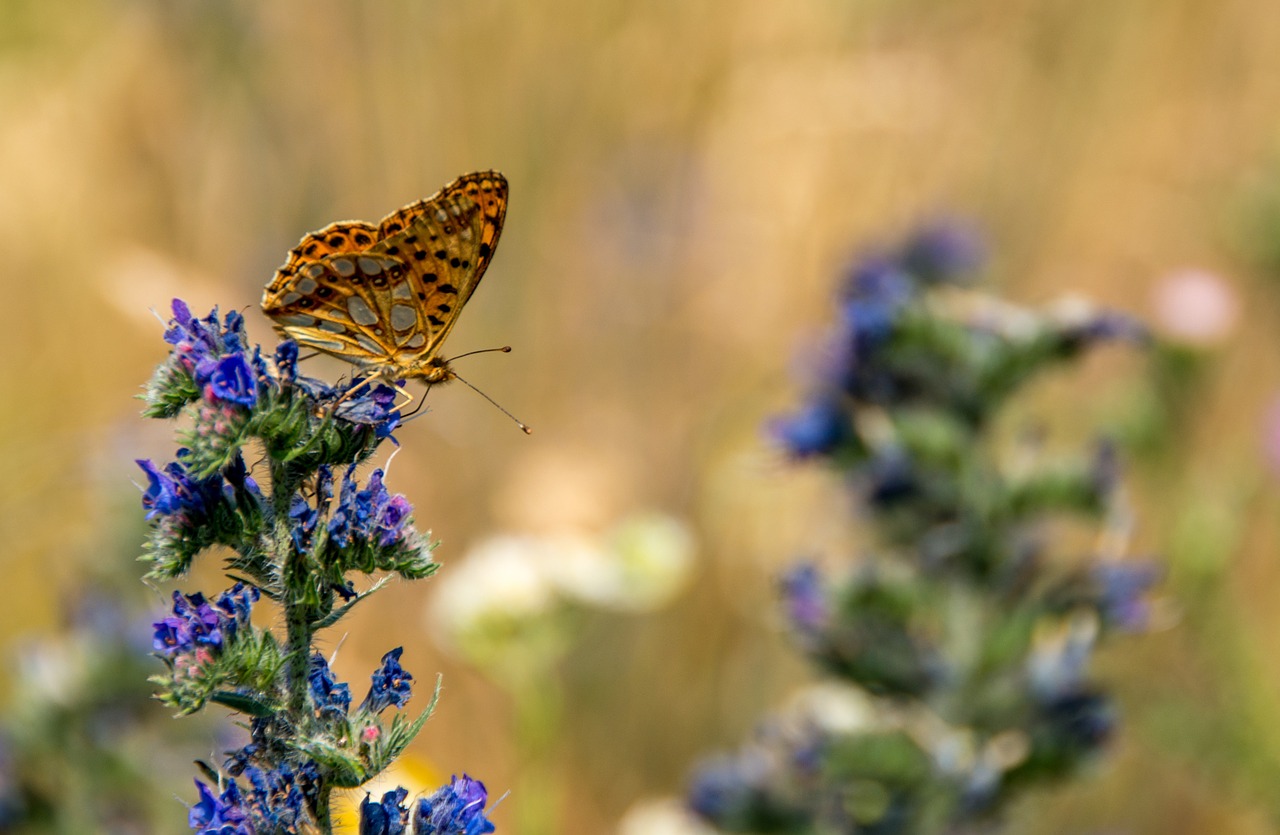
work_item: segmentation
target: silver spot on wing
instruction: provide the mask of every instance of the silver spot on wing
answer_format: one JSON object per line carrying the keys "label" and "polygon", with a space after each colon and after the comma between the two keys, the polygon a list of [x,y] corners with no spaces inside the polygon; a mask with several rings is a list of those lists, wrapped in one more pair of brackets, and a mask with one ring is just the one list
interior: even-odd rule
{"label": "silver spot on wing", "polygon": [[273,317],[283,326],[314,327],[317,321],[315,317],[308,314],[291,314],[287,315]]}
{"label": "silver spot on wing", "polygon": [[361,297],[357,296],[351,296],[347,302],[347,308],[352,320],[356,323],[361,325],[368,326],[376,324],[379,320],[377,315]]}
{"label": "silver spot on wing", "polygon": [[411,306],[400,304],[395,304],[391,310],[391,323],[394,329],[398,331],[408,330],[416,325],[418,321],[416,310]]}

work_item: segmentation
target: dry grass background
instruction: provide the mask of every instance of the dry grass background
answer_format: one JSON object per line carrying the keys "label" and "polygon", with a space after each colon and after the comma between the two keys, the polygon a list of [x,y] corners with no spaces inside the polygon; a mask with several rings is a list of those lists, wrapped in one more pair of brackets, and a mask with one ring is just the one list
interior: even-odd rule
{"label": "dry grass background", "polygon": [[[1016,821],[1023,832],[1262,833],[1280,826],[1280,563],[1276,559],[1277,493],[1261,458],[1261,419],[1278,386],[1275,184],[1280,168],[1280,5],[1256,0],[991,0],[607,2],[248,0],[0,0],[0,245],[5,314],[0,333],[0,453],[11,474],[0,484],[0,553],[7,585],[0,637],[7,645],[55,621],[56,592],[93,562],[133,558],[118,542],[142,535],[131,458],[171,454],[166,426],[143,423],[132,396],[164,351],[151,313],[179,294],[197,308],[247,308],[253,339],[273,341],[256,305],[263,285],[301,234],[340,218],[375,219],[466,171],[494,166],[512,181],[512,203],[497,260],[449,342],[457,350],[512,343],[513,355],[472,359],[467,376],[536,428],[530,439],[461,386],[433,393],[433,414],[405,429],[390,481],[441,539],[445,565],[488,531],[573,523],[601,528],[634,508],[659,507],[688,519],[702,542],[694,587],[666,612],[595,619],[561,671],[570,716],[554,765],[567,797],[554,832],[606,832],[633,800],[675,790],[698,754],[731,743],[805,671],[787,652],[770,617],[771,573],[797,553],[837,540],[831,519],[842,512],[820,475],[790,470],[760,442],[758,424],[796,393],[787,373],[802,335],[825,321],[835,272],[858,244],[887,239],[942,208],[974,216],[989,233],[1002,290],[1027,302],[1075,291],[1144,315],[1159,277],[1188,265],[1220,272],[1243,298],[1244,319],[1201,378],[1184,430],[1136,472],[1140,548],[1169,554],[1176,627],[1110,651],[1104,667],[1123,695],[1128,731],[1112,760],[1070,790],[1030,799]],[[361,680],[387,646],[406,643],[405,665],[423,680],[444,671],[445,699],[414,750],[441,768],[481,775],[499,794],[523,767],[510,745],[511,699],[435,646],[422,626],[428,584],[400,585],[353,619],[337,672]],[[1122,409],[1135,364],[1108,356],[1036,400],[1052,420],[1074,428]],[[311,371],[336,377],[341,365],[317,358]]]}

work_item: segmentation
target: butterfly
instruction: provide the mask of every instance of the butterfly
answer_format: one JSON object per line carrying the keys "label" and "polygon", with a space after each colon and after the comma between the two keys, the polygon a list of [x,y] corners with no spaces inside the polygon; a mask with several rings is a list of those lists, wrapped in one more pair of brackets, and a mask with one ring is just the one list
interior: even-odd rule
{"label": "butterfly", "polygon": [[462,175],[430,197],[411,204],[383,218],[377,226],[359,221],[338,222],[304,236],[263,292],[262,308],[279,332],[305,346],[354,363],[373,380],[419,379],[430,385],[456,379],[448,361],[438,355],[442,344],[491,262],[503,226],[509,189],[505,176],[493,170]]}

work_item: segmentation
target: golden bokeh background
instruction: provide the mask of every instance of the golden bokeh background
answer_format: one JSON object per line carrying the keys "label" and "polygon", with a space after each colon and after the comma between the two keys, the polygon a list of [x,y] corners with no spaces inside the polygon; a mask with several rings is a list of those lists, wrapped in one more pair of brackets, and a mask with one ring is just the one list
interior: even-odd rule
{"label": "golden bokeh background", "polygon": [[[0,558],[6,586],[0,643],[12,648],[57,624],[59,596],[109,560],[129,571],[143,531],[132,458],[172,456],[171,426],[141,420],[135,395],[166,350],[154,315],[179,295],[195,309],[245,309],[252,340],[275,341],[256,305],[266,282],[299,236],[338,218],[376,219],[467,171],[497,167],[512,183],[507,226],[491,270],[450,339],[451,353],[510,343],[515,352],[465,360],[463,374],[535,428],[530,438],[461,385],[432,392],[430,415],[403,428],[389,480],[440,539],[443,568],[493,531],[604,530],[633,512],[656,509],[685,520],[698,542],[696,572],[686,593],[658,613],[587,613],[572,646],[545,684],[563,700],[549,755],[530,761],[512,740],[523,704],[546,697],[501,687],[433,641],[426,613],[433,581],[396,585],[350,618],[336,671],[357,691],[383,651],[400,643],[423,692],[440,670],[444,698],[412,751],[438,777],[464,770],[485,780],[496,798],[535,770],[557,791],[545,832],[608,833],[636,800],[675,793],[698,757],[741,740],[758,716],[811,674],[787,647],[772,609],[774,573],[799,554],[828,552],[840,540],[846,500],[822,474],[790,466],[762,440],[761,422],[796,398],[795,353],[828,320],[833,284],[850,253],[943,211],[972,217],[989,235],[992,279],[1012,298],[1037,304],[1073,292],[1150,318],[1163,277],[1182,269],[1211,271],[1239,298],[1240,321],[1200,359],[1182,421],[1130,473],[1139,522],[1135,548],[1164,555],[1168,616],[1159,631],[1109,648],[1100,666],[1122,699],[1125,733],[1097,772],[1061,791],[1036,793],[1017,808],[1019,832],[1265,833],[1280,825],[1280,572],[1276,483],[1264,443],[1267,411],[1280,389],[1280,5],[1259,0],[925,0],[688,2],[327,0],[0,0],[0,251],[4,252],[0,419]],[[1143,406],[1132,394],[1144,364],[1111,352],[1038,391],[1031,410],[1085,439],[1089,427]],[[207,559],[186,590],[222,588],[215,562]],[[493,814],[501,832],[514,832],[519,790]],[[346,368],[318,357],[309,372],[333,380]]]}

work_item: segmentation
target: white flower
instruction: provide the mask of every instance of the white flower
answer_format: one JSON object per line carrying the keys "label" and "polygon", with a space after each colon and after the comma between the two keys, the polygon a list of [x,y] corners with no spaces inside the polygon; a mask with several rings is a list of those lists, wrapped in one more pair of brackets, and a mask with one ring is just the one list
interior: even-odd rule
{"label": "white flower", "polygon": [[434,603],[430,610],[436,626],[447,637],[455,639],[482,630],[491,622],[530,619],[543,615],[556,603],[555,590],[542,566],[550,556],[543,540],[534,537],[498,536],[480,543],[461,560],[443,565],[438,577]]}
{"label": "white flower", "polygon": [[1204,270],[1186,269],[1169,274],[1158,283],[1154,290],[1155,319],[1166,335],[1179,341],[1202,347],[1209,347],[1221,342],[1231,335],[1239,318],[1240,304],[1237,292],[1218,275]]}
{"label": "white flower", "polygon": [[715,835],[716,831],[691,812],[679,801],[673,798],[661,798],[640,801],[630,807],[622,817],[617,830],[617,835]]}

